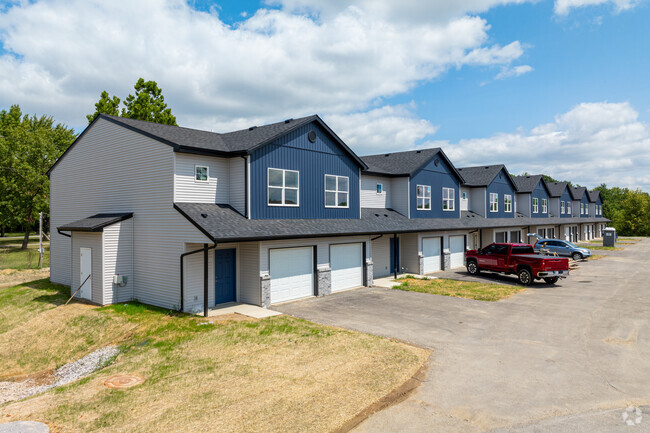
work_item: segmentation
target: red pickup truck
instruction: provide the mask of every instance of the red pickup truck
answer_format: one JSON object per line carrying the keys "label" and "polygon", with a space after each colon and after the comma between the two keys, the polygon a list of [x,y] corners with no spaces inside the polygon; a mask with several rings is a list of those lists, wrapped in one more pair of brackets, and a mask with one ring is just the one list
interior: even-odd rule
{"label": "red pickup truck", "polygon": [[524,285],[529,285],[535,280],[543,279],[547,284],[555,284],[559,278],[566,278],[569,274],[569,258],[552,257],[537,255],[531,245],[521,244],[493,243],[481,249],[466,251],[465,261],[468,272],[473,275],[477,275],[483,270],[517,275],[520,283]]}

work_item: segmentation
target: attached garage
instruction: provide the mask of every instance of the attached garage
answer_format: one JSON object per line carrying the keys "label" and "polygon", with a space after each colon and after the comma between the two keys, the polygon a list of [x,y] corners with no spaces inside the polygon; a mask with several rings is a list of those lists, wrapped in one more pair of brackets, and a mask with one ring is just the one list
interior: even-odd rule
{"label": "attached garage", "polygon": [[449,236],[450,250],[450,268],[456,268],[464,266],[465,242],[465,237],[462,235],[458,236]]}
{"label": "attached garage", "polygon": [[424,266],[423,273],[426,274],[441,270],[441,251],[442,237],[430,237],[422,239],[422,249]]}
{"label": "attached garage", "polygon": [[363,286],[363,275],[364,271],[363,266],[363,243],[346,244],[330,245],[330,252],[331,280],[331,291],[334,292],[357,287]]}
{"label": "attached garage", "polygon": [[270,278],[271,304],[302,298],[314,295],[314,270],[313,247],[299,247],[293,248],[270,249]]}

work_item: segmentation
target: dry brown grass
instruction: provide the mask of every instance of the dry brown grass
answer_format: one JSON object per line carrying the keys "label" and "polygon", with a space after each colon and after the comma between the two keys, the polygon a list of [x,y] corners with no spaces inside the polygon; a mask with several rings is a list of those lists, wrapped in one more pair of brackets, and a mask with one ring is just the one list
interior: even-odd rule
{"label": "dry brown grass", "polygon": [[392,288],[394,289],[447,296],[451,296],[484,301],[497,301],[511,296],[525,289],[523,286],[517,286],[476,282],[470,282],[438,278],[434,279],[423,279],[411,277],[397,279],[401,284]]}
{"label": "dry brown grass", "polygon": [[[429,357],[428,351],[383,338],[316,324],[286,316],[279,316],[263,319],[212,320],[214,324],[202,325],[203,318],[168,315],[164,311],[139,305],[119,305],[103,308],[74,304],[47,311],[5,333],[15,343],[19,337],[57,357],[60,361],[30,361],[31,357],[38,356],[35,349],[0,346],[0,372],[8,369],[29,371],[44,365],[52,366],[102,345],[121,339],[123,352],[111,366],[80,381],[33,398],[0,407],[0,421],[19,419],[39,420],[49,424],[53,432],[148,432],[152,431],[277,432],[324,432],[336,429],[409,379]],[[147,379],[143,384],[126,390],[110,389],[103,386],[104,380],[114,374],[139,374]],[[5,361],[14,362],[15,367],[3,366]],[[38,335],[41,329],[51,339]],[[13,356],[23,361],[10,361]],[[55,353],[60,345],[62,354]]]}
{"label": "dry brown grass", "polygon": [[593,256],[589,256],[586,260],[590,260],[590,261],[594,260],[598,260],[603,258],[607,256],[604,255],[591,255]]}

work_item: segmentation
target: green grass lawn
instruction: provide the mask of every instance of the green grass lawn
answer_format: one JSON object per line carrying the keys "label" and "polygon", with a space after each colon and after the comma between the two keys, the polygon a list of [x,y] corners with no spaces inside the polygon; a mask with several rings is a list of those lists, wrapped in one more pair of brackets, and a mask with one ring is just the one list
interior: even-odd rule
{"label": "green grass lawn", "polygon": [[[384,338],[317,324],[283,315],[257,320],[235,315],[205,319],[135,303],[98,307],[73,302],[66,306],[60,304],[67,296],[67,288],[42,281],[0,290],[0,380],[47,376],[51,370],[108,344],[118,345],[121,352],[111,365],[76,382],[21,401],[0,405],[0,420],[36,420],[47,423],[53,432],[240,431],[289,432],[334,432],[411,377],[429,357],[429,351]],[[138,374],[146,379],[144,384],[125,390],[105,388],[104,381],[115,374]]]}
{"label": "green grass lawn", "polygon": [[[31,246],[24,250],[19,247],[4,247],[0,246],[0,270],[7,269],[16,269],[20,270],[25,269],[38,269],[38,264],[39,254],[37,250],[37,246]],[[49,267],[50,251],[49,246],[45,246],[43,261],[43,268]]]}
{"label": "green grass lawn", "polygon": [[497,301],[508,297],[523,290],[525,287],[516,286],[475,282],[469,282],[446,279],[433,279],[417,278],[409,276],[396,280],[402,284],[393,287],[393,289],[440,295],[457,297],[485,301]]}

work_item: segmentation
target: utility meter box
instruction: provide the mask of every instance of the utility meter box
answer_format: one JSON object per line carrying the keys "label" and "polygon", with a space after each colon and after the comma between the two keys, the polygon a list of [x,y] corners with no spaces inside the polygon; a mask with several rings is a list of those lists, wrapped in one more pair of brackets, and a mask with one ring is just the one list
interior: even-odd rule
{"label": "utility meter box", "polygon": [[113,280],[113,284],[123,287],[127,282],[127,278],[126,276],[117,274],[118,275],[114,275]]}
{"label": "utility meter box", "polygon": [[611,227],[608,227],[603,230],[603,246],[605,246],[614,247],[616,242],[616,229]]}

